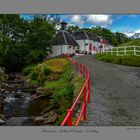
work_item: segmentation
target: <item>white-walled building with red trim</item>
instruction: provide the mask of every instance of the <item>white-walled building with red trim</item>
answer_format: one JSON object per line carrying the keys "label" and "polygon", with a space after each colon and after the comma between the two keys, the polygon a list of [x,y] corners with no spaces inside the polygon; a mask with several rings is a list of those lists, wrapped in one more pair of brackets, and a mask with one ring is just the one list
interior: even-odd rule
{"label": "white-walled building with red trim", "polygon": [[89,32],[82,30],[83,31],[78,31],[74,33],[73,32],[73,36],[76,41],[79,45],[80,46],[79,50],[82,54],[83,53],[93,54],[97,52],[100,45],[101,45],[100,40],[97,36]]}

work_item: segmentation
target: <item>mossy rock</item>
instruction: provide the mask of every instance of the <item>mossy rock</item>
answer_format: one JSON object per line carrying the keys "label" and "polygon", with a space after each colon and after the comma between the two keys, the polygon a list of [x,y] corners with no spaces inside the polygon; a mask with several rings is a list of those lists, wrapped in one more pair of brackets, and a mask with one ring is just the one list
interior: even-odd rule
{"label": "mossy rock", "polygon": [[0,68],[0,83],[6,81],[8,78],[8,76],[7,76],[2,68]]}

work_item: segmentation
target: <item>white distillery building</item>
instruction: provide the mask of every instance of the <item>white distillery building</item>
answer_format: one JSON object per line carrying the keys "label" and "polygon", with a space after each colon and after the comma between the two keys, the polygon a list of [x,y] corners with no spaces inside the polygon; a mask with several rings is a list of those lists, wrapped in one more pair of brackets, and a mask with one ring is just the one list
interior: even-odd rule
{"label": "white distillery building", "polygon": [[71,34],[66,31],[66,29],[67,23],[63,22],[61,22],[61,29],[56,35],[53,39],[52,42],[52,53],[50,53],[48,57],[53,57],[58,56],[64,54],[75,54],[76,51],[79,46],[78,44],[74,39]]}
{"label": "white distillery building", "polygon": [[74,39],[76,40],[79,45],[80,46],[79,51],[83,53],[93,54],[99,51],[98,50],[98,49],[100,45],[101,45],[100,40],[97,36],[93,34],[83,30],[84,31],[78,31],[74,33],[73,34]]}

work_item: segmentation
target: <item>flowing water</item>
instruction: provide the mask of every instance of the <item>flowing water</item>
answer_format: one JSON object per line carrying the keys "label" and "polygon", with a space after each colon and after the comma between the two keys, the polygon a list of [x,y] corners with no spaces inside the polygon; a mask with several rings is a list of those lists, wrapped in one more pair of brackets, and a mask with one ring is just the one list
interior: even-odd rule
{"label": "flowing water", "polygon": [[22,81],[23,82],[16,81],[15,83],[14,78],[13,80],[7,81],[5,90],[2,95],[1,93],[0,96],[0,114],[2,114],[4,115],[6,119],[6,123],[2,125],[9,126],[15,126],[28,125],[32,125],[31,122],[31,120],[29,118],[30,114],[28,110],[28,109],[32,103],[32,97],[31,99],[32,93],[28,92],[26,92],[22,89],[26,89],[22,87],[24,87],[24,82]]}

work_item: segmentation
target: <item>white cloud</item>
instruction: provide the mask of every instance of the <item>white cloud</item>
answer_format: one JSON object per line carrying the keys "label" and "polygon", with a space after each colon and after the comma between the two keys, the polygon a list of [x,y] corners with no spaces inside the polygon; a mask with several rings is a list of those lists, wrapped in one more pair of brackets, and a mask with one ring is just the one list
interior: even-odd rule
{"label": "white cloud", "polygon": [[130,31],[126,32],[122,32],[125,34],[129,37],[133,36],[135,33],[136,32]]}
{"label": "white cloud", "polygon": [[138,16],[139,15],[128,15],[133,18],[134,18]]}
{"label": "white cloud", "polygon": [[70,21],[75,24],[81,26],[82,26],[83,22],[84,24],[83,16],[81,15],[74,15],[72,16]]}
{"label": "white cloud", "polygon": [[96,26],[96,25],[105,26],[112,24],[113,20],[111,19],[111,15],[96,14],[91,14],[89,15],[77,15],[69,16],[70,20],[70,22],[79,26],[82,26],[87,23],[92,24]]}
{"label": "white cloud", "polygon": [[136,30],[135,33],[140,33],[140,29],[138,30]]}
{"label": "white cloud", "polygon": [[135,33],[140,33],[140,29],[139,29],[135,31],[131,31],[123,32],[125,34],[129,37],[133,36]]}
{"label": "white cloud", "polygon": [[100,15],[96,14],[98,15],[89,15],[85,16],[87,17],[87,22],[94,24],[97,24],[104,25],[104,26],[112,24],[113,20],[112,20],[110,15]]}
{"label": "white cloud", "polygon": [[77,23],[81,22],[81,16],[77,15],[73,15],[75,16],[72,16],[71,21],[75,23]]}

